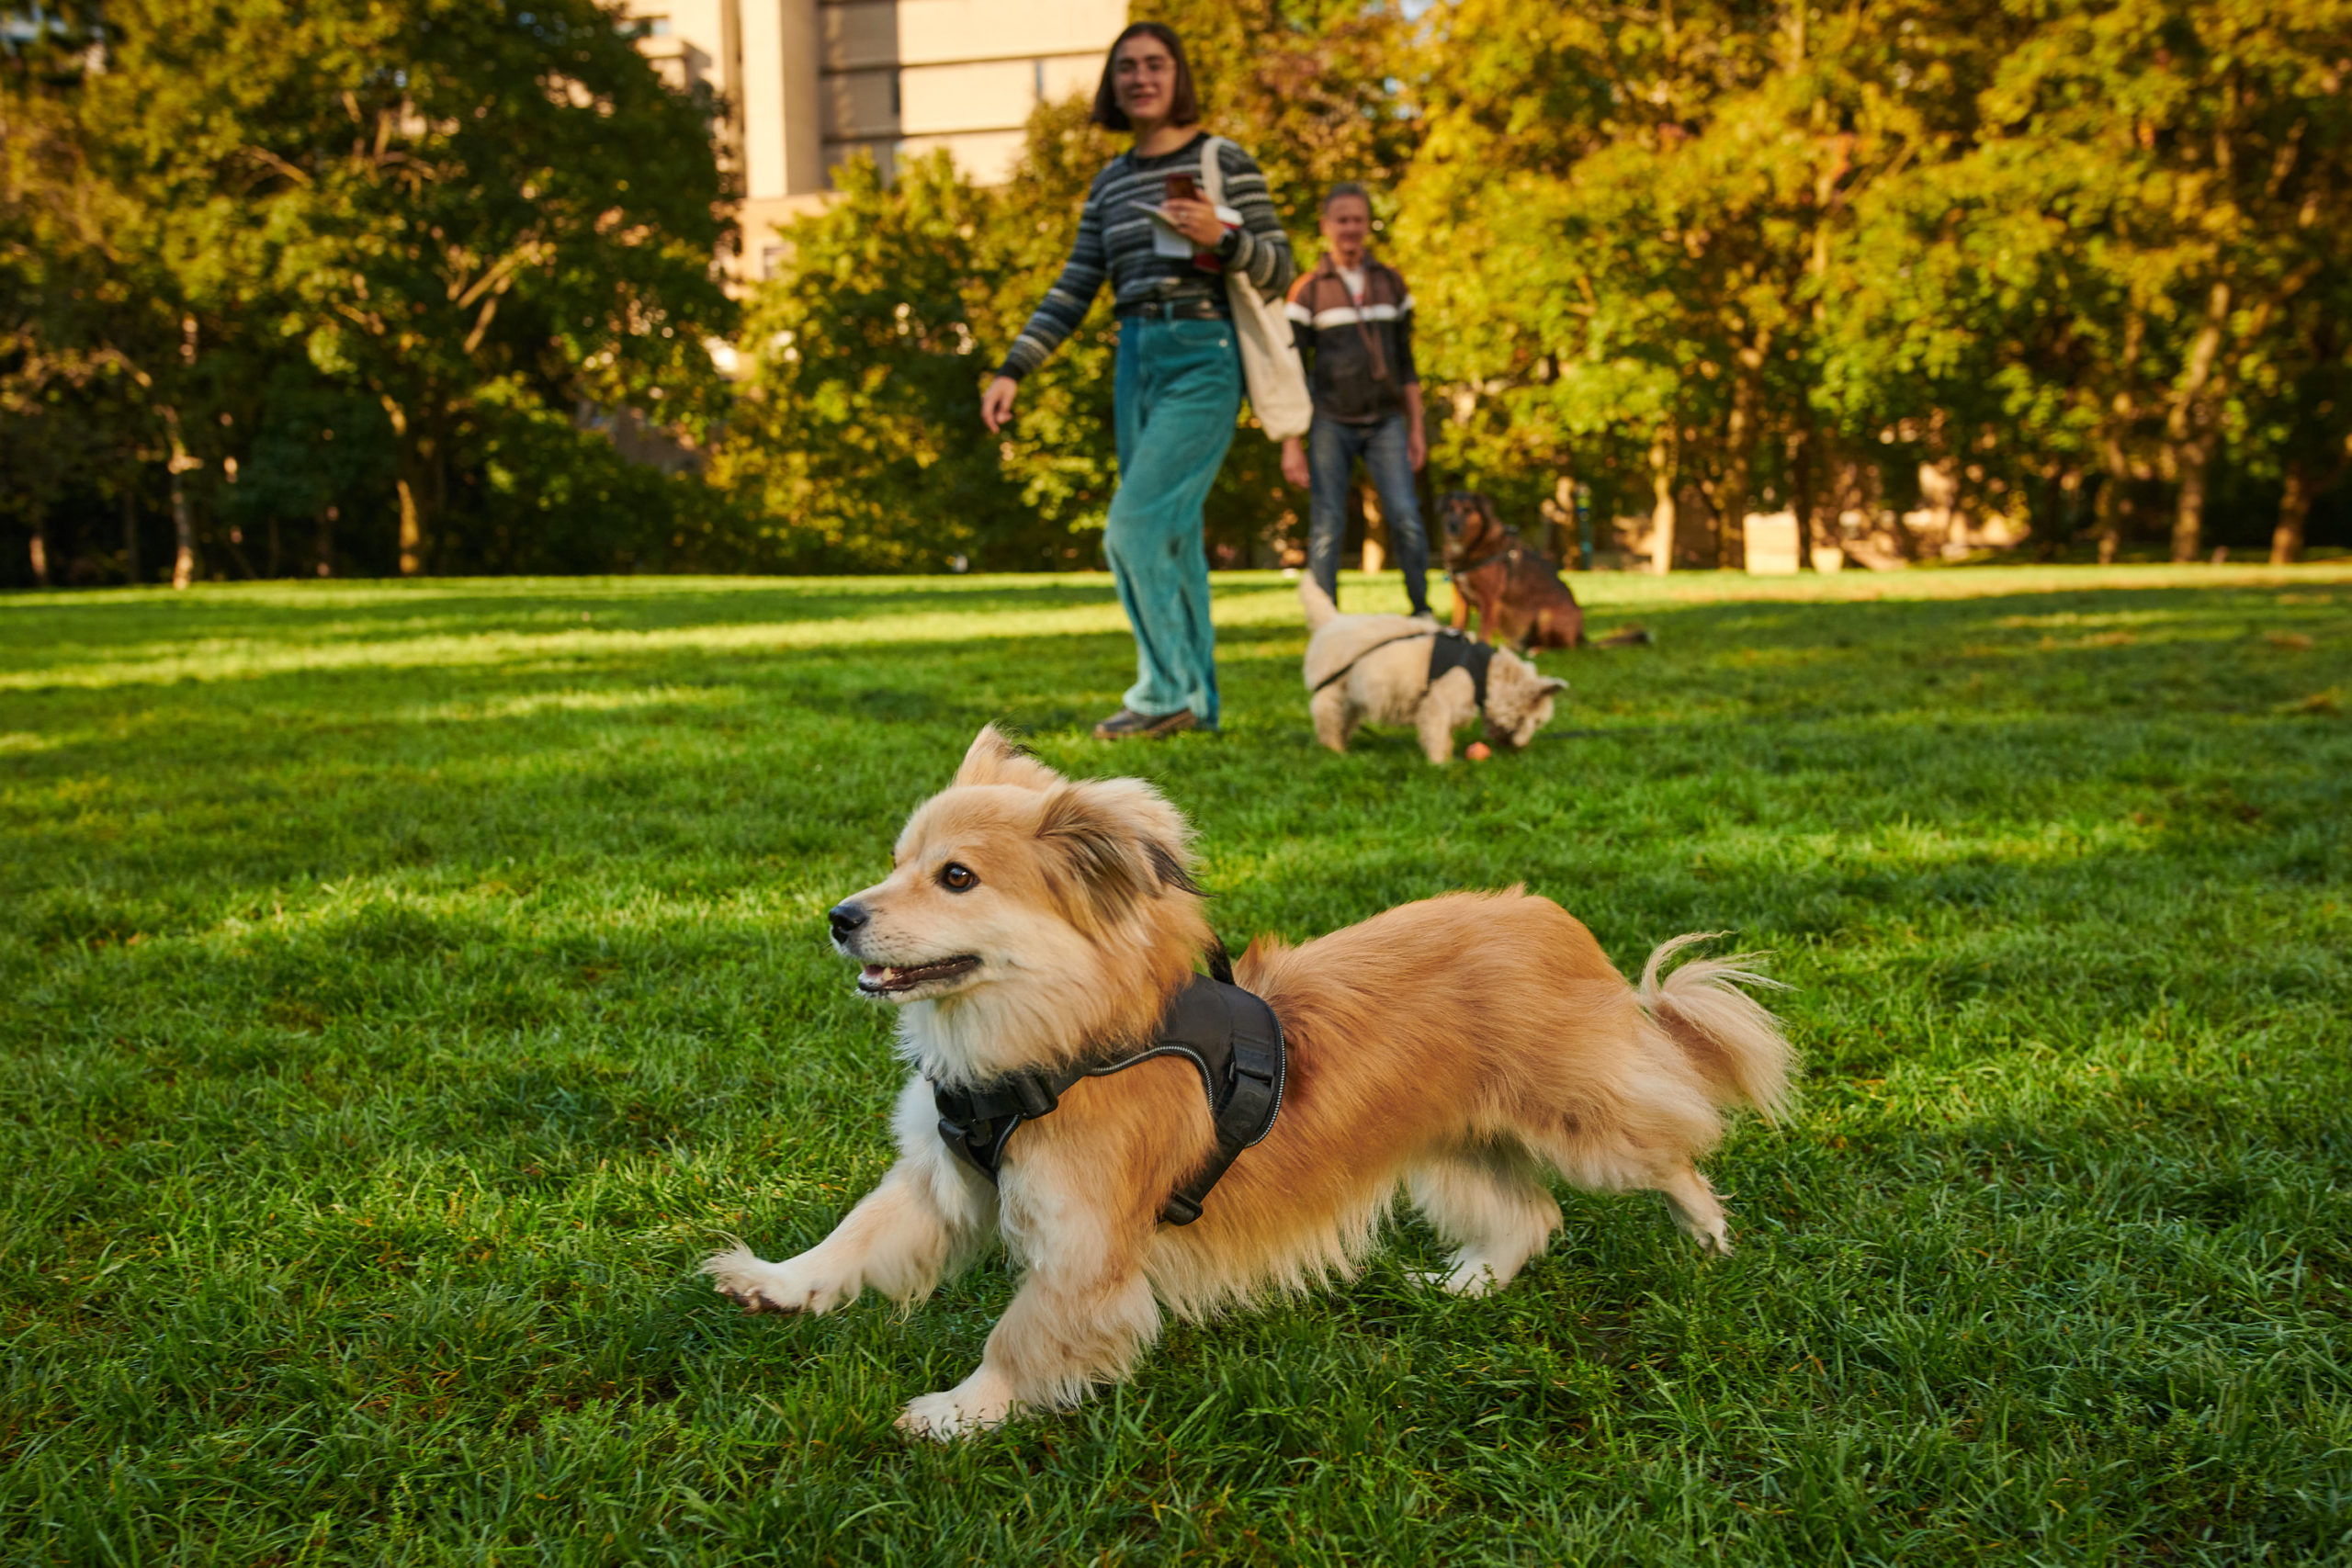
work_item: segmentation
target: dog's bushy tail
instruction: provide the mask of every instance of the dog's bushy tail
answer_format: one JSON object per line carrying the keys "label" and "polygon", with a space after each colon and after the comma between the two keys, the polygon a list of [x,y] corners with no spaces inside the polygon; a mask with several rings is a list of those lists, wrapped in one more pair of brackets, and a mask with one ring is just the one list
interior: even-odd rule
{"label": "dog's bushy tail", "polygon": [[1688,933],[1661,944],[1649,957],[1637,991],[1641,1006],[1691,1059],[1719,1104],[1747,1103],[1774,1122],[1788,1111],[1792,1094],[1790,1077],[1796,1056],[1774,1016],[1742,987],[1784,987],[1748,966],[1758,955],[1747,953],[1718,959],[1694,958],[1660,976],[1669,959],[1684,948],[1720,933]]}
{"label": "dog's bushy tail", "polygon": [[1299,584],[1299,597],[1305,612],[1307,627],[1311,633],[1319,629],[1339,615],[1338,607],[1332,599],[1311,576],[1302,575]]}

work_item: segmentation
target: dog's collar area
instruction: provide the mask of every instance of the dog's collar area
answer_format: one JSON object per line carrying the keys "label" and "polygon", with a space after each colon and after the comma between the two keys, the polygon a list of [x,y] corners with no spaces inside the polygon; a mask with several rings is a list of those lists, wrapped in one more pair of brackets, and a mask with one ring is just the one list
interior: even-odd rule
{"label": "dog's collar area", "polygon": [[1449,569],[1449,575],[1455,577],[1464,576],[1500,561],[1507,561],[1515,567],[1521,558],[1522,548],[1518,543],[1512,542],[1490,554],[1461,566]]}
{"label": "dog's collar area", "polygon": [[1163,1222],[1182,1226],[1200,1218],[1205,1198],[1243,1150],[1264,1139],[1278,1118],[1286,1072],[1286,1049],[1278,1020],[1263,999],[1230,983],[1230,964],[1220,945],[1210,959],[1221,976],[1195,976],[1171,998],[1147,1048],[1114,1060],[1084,1062],[1056,1070],[1015,1073],[967,1090],[933,1085],[941,1136],[950,1149],[996,1183],[1010,1136],[1023,1122],[1052,1113],[1063,1094],[1082,1077],[1109,1076],[1159,1056],[1184,1056],[1199,1070],[1215,1127],[1216,1146],[1205,1162],[1167,1197],[1159,1212]]}

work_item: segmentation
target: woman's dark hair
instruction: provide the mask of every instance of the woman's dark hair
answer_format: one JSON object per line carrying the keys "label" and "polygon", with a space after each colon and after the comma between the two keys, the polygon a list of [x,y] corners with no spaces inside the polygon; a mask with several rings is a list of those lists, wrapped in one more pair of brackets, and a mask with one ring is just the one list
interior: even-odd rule
{"label": "woman's dark hair", "polygon": [[1201,115],[1190,66],[1177,33],[1164,23],[1147,21],[1129,25],[1114,39],[1107,57],[1090,117],[1093,124],[1119,132],[1133,130],[1129,116],[1118,106],[1115,86],[1115,71],[1119,50],[1126,41],[1138,36],[1149,36],[1163,44],[1172,58],[1175,72],[1169,122],[1179,127],[1196,124]]}

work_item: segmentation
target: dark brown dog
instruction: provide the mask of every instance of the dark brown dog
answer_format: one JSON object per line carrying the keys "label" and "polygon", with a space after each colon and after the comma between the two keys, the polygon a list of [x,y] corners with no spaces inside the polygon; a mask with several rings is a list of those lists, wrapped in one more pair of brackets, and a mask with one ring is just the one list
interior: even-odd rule
{"label": "dark brown dog", "polygon": [[[1456,491],[1443,495],[1439,505],[1445,562],[1454,589],[1453,627],[1465,629],[1472,608],[1478,612],[1478,637],[1491,643],[1510,643],[1523,649],[1586,647],[1583,613],[1553,560],[1500,523],[1490,500],[1479,492]],[[1649,642],[1648,633],[1634,628],[1602,639],[1601,647]]]}

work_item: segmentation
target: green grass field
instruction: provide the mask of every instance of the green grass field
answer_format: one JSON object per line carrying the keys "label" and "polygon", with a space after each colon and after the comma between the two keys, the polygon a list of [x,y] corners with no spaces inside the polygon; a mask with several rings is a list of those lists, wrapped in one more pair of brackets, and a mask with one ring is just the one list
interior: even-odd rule
{"label": "green grass field", "polygon": [[[1578,578],[1598,629],[1646,624],[1655,648],[1544,657],[1574,687],[1551,731],[1522,755],[1433,771],[1400,732],[1327,756],[1306,730],[1295,602],[1273,577],[1220,579],[1227,732],[1115,750],[1084,737],[1132,671],[1106,579],[426,582],[0,597],[0,1553],[19,1562],[2322,1562],[2352,1557],[2352,566],[2295,569],[1979,569],[1801,580]],[[887,1164],[888,1022],[822,941],[823,908],[879,874],[894,830],[987,719],[1010,720],[1066,771],[1147,773],[1198,823],[1219,929],[1304,938],[1426,894],[1522,881],[1583,917],[1623,966],[1693,928],[1770,951],[1806,1070],[1792,1125],[1743,1125],[1711,1162],[1742,1247],[1702,1263],[1651,1196],[1567,1198],[1567,1231],[1506,1293],[1464,1303],[1415,1287],[1435,1241],[1408,1224],[1350,1285],[1269,1311],[1170,1331],[1129,1386],[953,1450],[904,1444],[889,1426],[902,1402],[964,1375],[1013,1283],[991,1262],[905,1318],[872,1302],[813,1322],[739,1316],[692,1269],[730,1231],[776,1258],[814,1242]],[[1402,604],[1394,579],[1346,588],[1349,608]]]}

